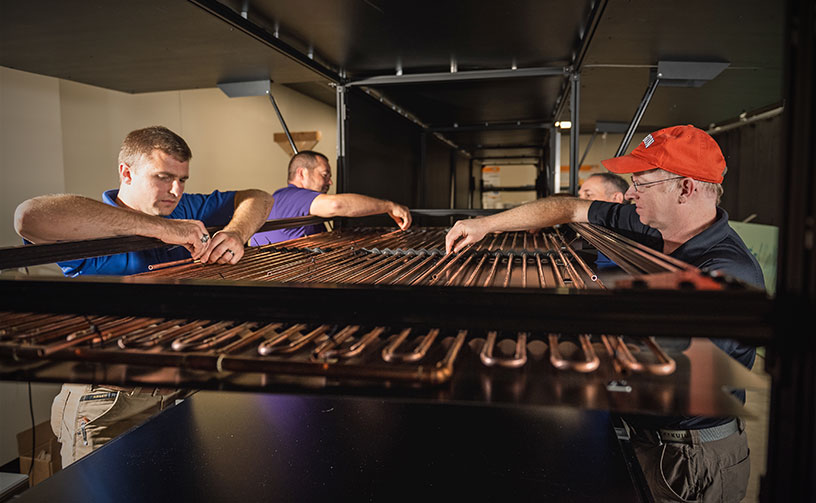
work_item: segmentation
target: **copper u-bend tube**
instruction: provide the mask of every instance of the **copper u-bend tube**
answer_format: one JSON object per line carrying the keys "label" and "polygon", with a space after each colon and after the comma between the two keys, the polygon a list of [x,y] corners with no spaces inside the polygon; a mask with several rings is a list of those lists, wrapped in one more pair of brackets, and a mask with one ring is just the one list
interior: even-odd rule
{"label": "copper u-bend tube", "polygon": [[612,339],[612,343],[615,348],[615,357],[625,369],[634,372],[646,372],[656,375],[669,375],[673,373],[676,368],[676,362],[663,351],[655,341],[653,337],[648,337],[642,340],[654,355],[659,363],[643,363],[637,360],[628,349],[622,337],[618,336]]}
{"label": "copper u-bend tube", "polygon": [[337,345],[344,341],[337,342],[334,346],[323,348],[316,357],[320,359],[327,358],[342,358],[346,359],[354,357],[360,354],[370,343],[378,338],[381,333],[385,331],[385,327],[375,327],[363,336],[356,342],[347,348],[339,349],[335,349]]}
{"label": "copper u-bend tube", "polygon": [[221,354],[227,354],[235,352],[245,347],[260,338],[266,337],[269,332],[276,330],[282,326],[282,323],[272,323],[262,327],[255,331],[250,333],[222,348],[218,352]]}
{"label": "copper u-bend tube", "polygon": [[422,339],[415,349],[409,352],[396,353],[396,351],[399,347],[411,333],[411,329],[407,328],[402,330],[398,336],[390,343],[383,348],[382,353],[382,358],[387,362],[416,362],[423,359],[431,345],[439,334],[440,329],[431,329]]}
{"label": "copper u-bend tube", "polygon": [[527,333],[523,332],[518,332],[514,357],[494,357],[493,352],[497,337],[497,331],[489,331],[485,342],[480,353],[480,358],[483,364],[488,367],[496,365],[511,368],[519,368],[526,364],[527,360],[526,343]]}
{"label": "copper u-bend tube", "polygon": [[280,333],[276,333],[271,337],[265,340],[258,346],[257,350],[259,354],[265,356],[273,353],[277,345],[284,340],[306,328],[307,324],[295,324]]}
{"label": "copper u-bend tube", "polygon": [[197,329],[190,333],[182,336],[172,341],[171,345],[171,349],[175,351],[183,351],[198,345],[201,340],[219,331],[228,327],[229,322],[222,321],[209,326]]}
{"label": "copper u-bend tube", "polygon": [[319,345],[312,353],[312,360],[320,360],[329,358],[329,354],[333,349],[341,344],[359,330],[360,326],[358,325],[354,325],[350,326],[346,326],[337,333]]}
{"label": "copper u-bend tube", "polygon": [[600,364],[600,359],[596,354],[592,346],[588,335],[579,335],[578,338],[584,358],[583,360],[566,360],[562,355],[559,348],[559,336],[556,334],[549,334],[550,360],[553,366],[561,370],[565,370],[569,369],[584,373],[592,372],[598,368]]}

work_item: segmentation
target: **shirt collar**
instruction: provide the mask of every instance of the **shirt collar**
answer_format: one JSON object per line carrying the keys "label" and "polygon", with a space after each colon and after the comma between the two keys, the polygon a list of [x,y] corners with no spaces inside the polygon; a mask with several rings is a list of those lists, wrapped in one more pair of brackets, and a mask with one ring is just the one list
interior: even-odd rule
{"label": "shirt collar", "polygon": [[114,206],[119,206],[116,202],[118,195],[119,189],[111,189],[103,192],[102,197],[103,202],[109,205]]}
{"label": "shirt collar", "polygon": [[722,240],[727,231],[728,223],[728,215],[726,211],[718,207],[715,220],[710,226],[684,243],[669,255],[675,258],[682,260],[686,262],[690,262],[689,257],[694,258],[700,256],[714,245]]}

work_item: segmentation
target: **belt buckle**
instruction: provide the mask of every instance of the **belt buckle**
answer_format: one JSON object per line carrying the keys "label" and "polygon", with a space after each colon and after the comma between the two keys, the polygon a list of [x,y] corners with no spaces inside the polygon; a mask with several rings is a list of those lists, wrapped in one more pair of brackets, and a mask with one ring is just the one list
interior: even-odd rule
{"label": "belt buckle", "polygon": [[690,443],[692,439],[690,431],[686,430],[658,430],[658,435],[663,442],[686,443]]}

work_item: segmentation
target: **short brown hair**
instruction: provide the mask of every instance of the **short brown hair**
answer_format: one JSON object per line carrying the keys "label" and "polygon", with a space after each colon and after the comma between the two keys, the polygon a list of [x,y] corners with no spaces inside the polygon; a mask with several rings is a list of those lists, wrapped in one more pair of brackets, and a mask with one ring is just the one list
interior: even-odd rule
{"label": "short brown hair", "polygon": [[303,150],[293,156],[290,160],[288,167],[288,181],[292,181],[297,173],[297,169],[303,167],[311,170],[317,166],[318,159],[321,158],[328,163],[328,159],[325,155],[318,152],[307,150]]}
{"label": "short brown hair", "polygon": [[163,126],[154,126],[130,132],[123,141],[118,158],[119,164],[126,164],[132,167],[142,156],[149,157],[153,150],[160,150],[180,162],[185,162],[190,160],[192,156],[191,150],[185,141],[180,136]]}

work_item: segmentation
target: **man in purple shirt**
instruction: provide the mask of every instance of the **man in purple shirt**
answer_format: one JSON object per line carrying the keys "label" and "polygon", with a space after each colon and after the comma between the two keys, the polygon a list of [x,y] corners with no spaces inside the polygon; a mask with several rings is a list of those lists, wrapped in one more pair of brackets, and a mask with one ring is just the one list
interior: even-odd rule
{"label": "man in purple shirt", "polygon": [[[331,170],[326,156],[315,151],[301,151],[290,159],[288,170],[288,186],[277,190],[273,195],[275,203],[267,219],[273,220],[311,215],[322,217],[357,217],[384,213],[389,215],[403,231],[411,225],[411,214],[407,207],[393,202],[353,193],[328,195],[327,191],[331,185]],[[251,238],[250,245],[257,246],[284,241],[323,232],[324,228],[322,224],[304,226],[257,233]]]}

